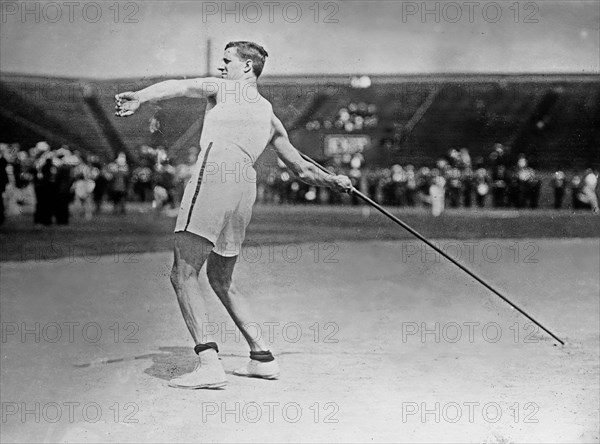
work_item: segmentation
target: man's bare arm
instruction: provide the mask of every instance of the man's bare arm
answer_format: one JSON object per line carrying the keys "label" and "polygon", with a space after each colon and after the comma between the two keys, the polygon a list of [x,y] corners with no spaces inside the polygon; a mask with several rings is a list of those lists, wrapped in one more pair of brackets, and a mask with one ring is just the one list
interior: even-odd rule
{"label": "man's bare arm", "polygon": [[280,158],[292,172],[298,176],[305,183],[316,186],[325,186],[333,189],[339,192],[349,192],[352,188],[352,184],[348,176],[327,174],[309,162],[305,161],[300,155],[296,148],[290,142],[287,132],[279,119],[273,114],[272,121],[272,133],[271,142]]}
{"label": "man's bare arm", "polygon": [[157,83],[139,91],[135,92],[125,92],[116,95],[116,115],[122,117],[132,115],[144,102],[156,101],[179,97],[204,98],[215,96],[226,81],[222,79],[212,77],[181,80],[169,80]]}

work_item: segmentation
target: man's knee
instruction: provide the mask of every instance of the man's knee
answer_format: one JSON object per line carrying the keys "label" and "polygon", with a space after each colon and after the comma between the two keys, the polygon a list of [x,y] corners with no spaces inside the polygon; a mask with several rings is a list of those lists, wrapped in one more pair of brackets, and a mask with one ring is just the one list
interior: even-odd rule
{"label": "man's knee", "polygon": [[198,279],[199,271],[192,266],[186,263],[179,263],[176,261],[173,265],[171,270],[170,279],[173,286],[177,287],[181,285],[186,281],[192,279]]}
{"label": "man's knee", "polygon": [[231,283],[231,277],[227,275],[221,270],[215,267],[211,267],[207,269],[207,275],[209,283],[215,292],[219,294],[227,293],[230,287]]}
{"label": "man's knee", "polygon": [[179,285],[180,280],[178,272],[177,265],[175,264],[173,264],[170,275],[170,280],[173,286],[176,287]]}

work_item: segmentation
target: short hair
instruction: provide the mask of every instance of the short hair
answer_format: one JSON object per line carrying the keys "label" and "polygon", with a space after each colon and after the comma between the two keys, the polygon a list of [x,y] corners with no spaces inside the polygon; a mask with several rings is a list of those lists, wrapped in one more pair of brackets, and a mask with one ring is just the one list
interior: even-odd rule
{"label": "short hair", "polygon": [[225,50],[232,47],[236,49],[239,57],[244,60],[250,59],[253,63],[253,71],[257,78],[261,75],[265,62],[265,60],[268,55],[267,51],[262,46],[250,41],[236,41],[234,42],[230,42],[225,46]]}

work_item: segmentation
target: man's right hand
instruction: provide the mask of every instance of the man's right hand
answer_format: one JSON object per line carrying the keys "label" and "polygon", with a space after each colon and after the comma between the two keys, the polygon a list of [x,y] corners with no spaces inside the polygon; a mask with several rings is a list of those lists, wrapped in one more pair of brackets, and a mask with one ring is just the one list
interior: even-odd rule
{"label": "man's right hand", "polygon": [[116,110],[115,116],[124,117],[131,115],[138,110],[141,104],[136,93],[134,92],[125,92],[115,95],[116,104],[115,108]]}

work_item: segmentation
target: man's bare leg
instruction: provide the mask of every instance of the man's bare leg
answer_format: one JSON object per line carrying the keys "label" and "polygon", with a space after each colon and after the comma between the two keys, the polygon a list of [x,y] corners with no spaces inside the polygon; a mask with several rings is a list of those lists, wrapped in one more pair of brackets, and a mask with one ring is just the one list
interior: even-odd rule
{"label": "man's bare leg", "polygon": [[209,322],[205,299],[198,282],[198,276],[214,245],[206,239],[186,232],[175,233],[174,263],[171,275],[171,279],[184,320],[196,345],[195,350],[199,357],[198,365],[193,372],[171,380],[169,385],[182,388],[215,388],[224,386],[226,382],[225,374],[217,356],[218,348],[214,342],[207,341],[203,334],[202,326],[204,322]]}
{"label": "man's bare leg", "polygon": [[176,293],[179,305],[185,322],[196,344],[203,342],[202,323],[209,322],[204,295],[202,295],[198,280],[199,272],[206,261],[213,247],[212,243],[202,237],[186,232],[175,233],[174,262],[171,274],[171,282]]}
{"label": "man's bare leg", "polygon": [[[265,343],[259,322],[254,318],[247,299],[235,286],[232,282],[232,275],[238,257],[225,257],[211,252],[208,258],[207,267],[207,276],[211,286],[227,310],[233,321],[242,333],[250,348],[250,362],[242,369],[233,372],[238,375],[260,377],[268,379],[276,379],[279,375],[279,367]],[[253,333],[248,327],[250,325],[260,330]]]}

